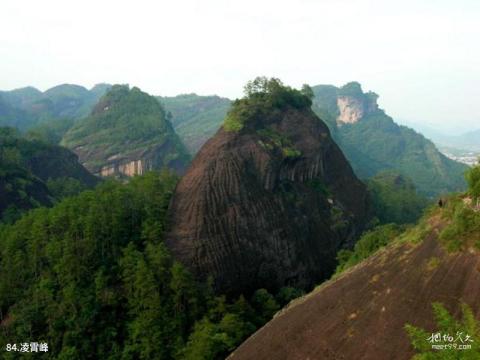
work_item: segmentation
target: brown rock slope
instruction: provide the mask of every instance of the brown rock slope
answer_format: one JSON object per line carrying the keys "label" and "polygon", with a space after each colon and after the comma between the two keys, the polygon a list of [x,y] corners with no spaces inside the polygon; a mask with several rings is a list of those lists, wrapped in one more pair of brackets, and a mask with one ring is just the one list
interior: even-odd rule
{"label": "brown rock slope", "polygon": [[[172,229],[166,241],[174,255],[184,263],[199,277],[213,276],[217,290],[231,294],[251,291],[258,288],[275,289],[285,284],[307,287],[330,275],[335,265],[335,255],[340,247],[355,240],[367,216],[365,187],[354,175],[350,166],[336,144],[332,141],[327,127],[308,107],[300,108],[287,105],[280,109],[274,109],[255,116],[238,131],[227,131],[222,128],[205,144],[176,188],[170,209]],[[243,99],[239,104],[249,107],[249,100]]]}
{"label": "brown rock slope", "polygon": [[455,315],[459,315],[461,302],[467,303],[479,317],[480,313],[480,253],[472,249],[455,253],[447,253],[438,241],[439,225],[433,221],[433,225],[421,244],[398,242],[379,252],[339,277],[326,283],[305,297],[295,301],[239,347],[229,358],[233,360],[252,359],[290,359],[356,359],[410,359],[415,354],[403,326],[408,323],[434,332],[438,330],[433,320],[431,302],[440,302]]}

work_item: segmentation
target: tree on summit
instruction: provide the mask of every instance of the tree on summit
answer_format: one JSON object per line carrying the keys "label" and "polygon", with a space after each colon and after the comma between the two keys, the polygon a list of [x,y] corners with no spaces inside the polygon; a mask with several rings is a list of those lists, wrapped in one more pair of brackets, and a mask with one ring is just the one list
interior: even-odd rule
{"label": "tree on summit", "polygon": [[232,106],[225,119],[224,124],[224,130],[238,132],[248,123],[257,118],[264,117],[277,110],[282,110],[288,107],[294,108],[300,110],[309,108],[312,104],[313,92],[309,87],[304,85],[301,91],[285,85],[278,78],[257,77],[246,84],[244,88],[244,97],[233,102]]}

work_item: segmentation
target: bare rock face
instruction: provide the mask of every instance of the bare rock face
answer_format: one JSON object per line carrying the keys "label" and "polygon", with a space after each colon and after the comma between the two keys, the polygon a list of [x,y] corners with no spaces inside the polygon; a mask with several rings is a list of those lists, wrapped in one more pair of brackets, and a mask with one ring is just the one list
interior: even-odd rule
{"label": "bare rock face", "polygon": [[336,99],[338,111],[337,122],[338,125],[347,124],[354,124],[361,120],[363,117],[373,113],[378,110],[378,105],[377,103],[378,95],[371,92],[367,93],[363,93],[360,83],[351,82],[338,90],[337,99]]}
{"label": "bare rock face", "polygon": [[309,109],[289,108],[262,117],[253,124],[238,131],[227,131],[222,128],[203,146],[177,187],[170,206],[171,230],[166,241],[173,254],[201,279],[212,275],[216,290],[229,294],[247,293],[258,288],[276,289],[286,284],[306,288],[329,276],[334,269],[336,253],[340,247],[353,243],[368,217],[367,195],[365,187],[356,177],[341,151],[331,138],[327,126]]}
{"label": "bare rock face", "polygon": [[472,249],[451,253],[445,250],[437,235],[444,225],[438,222],[439,217],[430,219],[432,227],[420,243],[402,241],[391,245],[334,279],[325,283],[306,296],[295,300],[240,346],[227,358],[233,360],[253,359],[263,360],[276,359],[280,360],[313,359],[368,359],[376,360],[391,359],[404,360],[411,359],[416,354],[405,329],[407,323],[433,333],[439,332],[439,325],[435,324],[432,303],[439,302],[458,319],[461,312],[460,306],[463,301],[470,306],[477,319],[480,319],[480,253]]}
{"label": "bare rock face", "polygon": [[[103,177],[115,176],[126,177],[131,177],[137,175],[142,175],[149,171],[161,169],[166,167],[178,174],[184,174],[186,167],[186,160],[173,158],[166,161],[166,154],[175,153],[177,145],[173,142],[167,141],[161,145],[154,144],[145,148],[126,154],[116,154],[105,160],[103,166],[90,169],[97,175]],[[88,158],[87,154],[84,158]]]}
{"label": "bare rock face", "polygon": [[338,96],[337,101],[337,105],[339,110],[339,114],[337,118],[337,123],[342,124],[352,124],[357,122],[363,118],[364,116],[372,113],[377,110],[378,110],[378,106],[376,102],[376,98],[366,99],[364,97],[342,96]]}
{"label": "bare rock face", "polygon": [[364,111],[363,102],[357,98],[345,96],[340,96],[337,100],[337,105],[339,110],[339,114],[337,118],[337,122],[342,123],[355,123],[361,119],[364,115]]}

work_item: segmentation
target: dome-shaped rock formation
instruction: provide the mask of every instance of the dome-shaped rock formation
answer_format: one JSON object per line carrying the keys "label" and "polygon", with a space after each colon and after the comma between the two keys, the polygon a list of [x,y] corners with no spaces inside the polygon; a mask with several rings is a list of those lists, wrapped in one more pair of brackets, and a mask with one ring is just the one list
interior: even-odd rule
{"label": "dome-shaped rock formation", "polygon": [[277,80],[264,80],[263,84],[254,89],[249,89],[245,98],[234,102],[223,127],[203,146],[177,187],[170,207],[171,231],[167,238],[167,244],[175,256],[201,278],[212,276],[217,290],[230,294],[247,293],[258,288],[276,289],[286,284],[306,288],[329,276],[335,267],[335,256],[340,247],[353,243],[368,217],[366,188],[357,178],[337,145],[331,139],[328,128],[310,109],[310,99],[299,91],[284,86]]}

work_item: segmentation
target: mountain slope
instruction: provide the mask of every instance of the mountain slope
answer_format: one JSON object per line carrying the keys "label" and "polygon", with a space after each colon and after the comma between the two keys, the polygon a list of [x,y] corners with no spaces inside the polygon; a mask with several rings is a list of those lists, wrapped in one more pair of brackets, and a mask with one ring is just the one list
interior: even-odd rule
{"label": "mountain slope", "polygon": [[43,205],[48,207],[65,193],[65,186],[69,186],[73,192],[72,186],[83,189],[93,187],[98,183],[98,179],[92,175],[78,163],[76,155],[64,148],[47,144],[39,141],[34,141],[23,138],[12,128],[0,128],[0,195],[0,218],[4,217],[13,220],[24,210]]}
{"label": "mountain slope", "polygon": [[4,91],[0,92],[0,122],[2,110],[6,106],[15,109],[16,113],[0,123],[3,126],[13,126],[25,130],[46,120],[62,118],[71,119],[78,119],[87,116],[99,99],[110,87],[110,85],[104,84],[99,84],[88,90],[81,86],[69,84],[63,84],[47,90],[43,93],[33,87],[29,87],[8,91]]}
{"label": "mountain slope", "polygon": [[410,223],[415,223],[422,215],[429,202],[426,198],[418,194],[414,185],[411,180],[393,171],[384,171],[367,180],[366,184],[370,195],[372,204],[375,211],[375,215],[382,224],[393,223],[399,224]]}
{"label": "mountain slope", "polygon": [[368,217],[366,187],[356,178],[341,151],[330,137],[327,126],[310,110],[310,99],[298,91],[281,85],[277,80],[256,79],[256,89],[247,91],[247,97],[236,101],[227,116],[222,129],[204,145],[177,186],[170,209],[172,229],[166,241],[175,256],[200,277],[213,276],[217,290],[232,294],[246,293],[261,287],[274,290],[286,283],[305,288],[330,275],[335,265],[335,255],[339,247],[353,243]]}
{"label": "mountain slope", "polygon": [[[251,337],[233,353],[229,359],[318,359],[411,359],[415,352],[405,328],[407,324],[426,329],[428,334],[440,332],[439,324],[435,324],[432,303],[439,302],[458,318],[461,311],[461,302],[469,305],[478,321],[480,317],[480,241],[475,246],[475,239],[480,239],[480,215],[467,208],[462,201],[453,200],[447,209],[437,209],[419,225],[403,234],[386,247],[364,261],[322,285],[308,295],[292,302],[287,308],[275,316],[273,320]],[[464,220],[464,216],[476,218],[474,225],[463,229],[453,238],[447,235]],[[431,347],[426,334],[418,345],[427,350]],[[464,241],[461,245],[455,244],[460,238]],[[464,213],[458,218],[458,211]]]}
{"label": "mountain slope", "polygon": [[92,111],[90,116],[77,122],[65,135],[62,141],[63,145],[73,150],[79,157],[81,163],[93,173],[103,176],[115,175],[124,176],[132,176],[149,170],[167,167],[182,173],[187,165],[189,157],[185,148],[171,126],[165,115],[165,111],[155,98],[135,88],[131,89],[127,86],[115,85],[99,102]]}
{"label": "mountain slope", "polygon": [[213,136],[221,125],[226,114],[231,104],[231,100],[215,96],[199,96],[195,94],[186,94],[173,97],[157,97],[165,108],[171,115],[170,119],[175,130],[186,145],[191,154],[195,154],[208,139]]}
{"label": "mountain slope", "polygon": [[32,122],[32,118],[29,114],[22,110],[13,106],[6,100],[4,96],[0,92],[0,126],[11,126],[19,128],[26,128]]}
{"label": "mountain slope", "polygon": [[339,145],[352,165],[356,174],[361,178],[368,178],[384,170],[393,169],[412,179],[419,191],[428,196],[435,196],[441,193],[464,190],[465,186],[463,174],[467,167],[448,158],[439,152],[433,143],[411,129],[396,124],[383,110],[379,109],[376,102],[378,95],[371,93],[364,93],[359,83],[350,83],[341,88],[320,85],[313,87],[315,97],[313,101],[313,110],[326,121],[332,131],[332,135]]}

